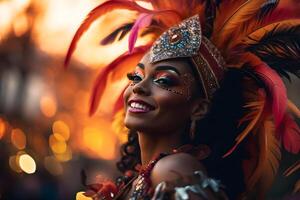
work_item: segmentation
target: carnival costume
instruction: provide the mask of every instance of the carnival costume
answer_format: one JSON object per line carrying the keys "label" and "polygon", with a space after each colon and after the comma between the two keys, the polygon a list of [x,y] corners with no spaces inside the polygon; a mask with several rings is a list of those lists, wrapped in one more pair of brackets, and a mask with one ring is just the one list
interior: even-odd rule
{"label": "carnival costume", "polygon": [[[152,10],[142,7],[133,0],[112,0],[103,3],[91,11],[74,36],[64,64],[67,65],[79,39],[94,21],[108,12],[117,9],[125,9],[137,12],[136,20],[127,23],[114,30],[111,34],[102,40],[102,45],[108,45],[117,38],[122,39],[129,31],[129,51],[121,55],[102,70],[95,83],[91,100],[90,115],[95,112],[101,99],[104,89],[117,79],[109,78],[110,74],[114,74],[114,77],[125,77],[125,71],[131,71],[135,65],[146,52],[150,51],[150,62],[154,63],[163,60],[180,57],[189,58],[196,67],[198,77],[203,87],[204,96],[209,100],[213,99],[215,91],[219,88],[225,72],[230,69],[242,70],[245,75],[245,81],[243,93],[244,107],[247,111],[239,121],[239,125],[244,128],[236,138],[233,147],[224,150],[224,159],[229,156],[248,138],[255,137],[255,141],[247,140],[247,146],[252,154],[253,159],[248,160],[243,163],[249,167],[244,168],[246,189],[250,191],[258,185],[265,190],[269,187],[278,169],[280,157],[280,144],[291,153],[298,154],[300,147],[300,130],[290,114],[292,113],[299,118],[299,111],[287,97],[286,89],[281,77],[290,78],[290,73],[300,78],[300,17],[288,12],[284,7],[276,9],[280,0],[227,0],[219,1],[189,0],[159,0],[145,1],[152,4]],[[135,47],[138,35],[151,34],[153,39],[147,45]],[[142,195],[132,199],[149,199],[150,186],[142,183],[141,188],[147,187],[141,190]],[[121,93],[116,102],[112,102],[115,113],[122,109],[123,101]],[[219,190],[219,186],[215,180],[208,184],[212,190]],[[187,193],[178,193],[177,199],[188,199]],[[165,199],[156,197],[160,192],[152,192],[153,199]],[[166,186],[160,184],[157,191]],[[114,193],[110,196],[106,198],[116,197]],[[202,180],[200,190],[204,188]],[[196,192],[199,196],[203,191]]]}

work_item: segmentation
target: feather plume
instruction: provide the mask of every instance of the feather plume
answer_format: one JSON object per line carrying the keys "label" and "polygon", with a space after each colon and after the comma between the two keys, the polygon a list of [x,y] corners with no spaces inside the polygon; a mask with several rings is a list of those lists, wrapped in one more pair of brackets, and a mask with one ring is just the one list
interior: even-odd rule
{"label": "feather plume", "polygon": [[234,146],[224,155],[223,154],[223,158],[229,156],[233,152],[246,136],[248,136],[250,132],[254,129],[257,124],[262,116],[263,112],[265,108],[265,101],[264,97],[261,97],[261,100],[258,101],[250,102],[244,106],[247,109],[249,109],[249,112],[241,119],[239,123],[240,125],[243,123],[248,122],[248,124],[244,130],[236,137]]}
{"label": "feather plume", "polygon": [[298,170],[300,170],[300,160],[297,161],[287,169],[285,171],[283,174],[285,176],[289,176]]}
{"label": "feather plume", "polygon": [[269,0],[265,2],[261,5],[260,11],[257,13],[256,17],[258,21],[262,21],[262,20],[273,12],[277,7],[279,3],[279,0]]}
{"label": "feather plume", "polygon": [[[272,120],[265,119],[261,124],[256,134],[258,141],[258,156],[257,165],[254,171],[250,177],[247,182],[248,187],[253,188],[259,181],[259,188],[260,192],[265,193],[271,185],[278,170],[279,166],[279,162],[281,158],[280,143],[275,137],[275,129]],[[259,194],[262,195],[264,194]]]}
{"label": "feather plume", "polygon": [[117,36],[119,41],[120,40],[123,39],[126,34],[130,31],[133,25],[133,23],[126,23],[122,25],[115,30],[104,38],[104,39],[101,40],[100,44],[103,45],[107,45],[112,43],[116,40]]}
{"label": "feather plume", "polygon": [[284,118],[281,130],[277,133],[279,138],[281,139],[284,147],[287,151],[294,154],[298,154],[300,150],[300,129],[297,124],[290,116],[291,115],[286,114]]}
{"label": "feather plume", "polygon": [[129,48],[129,52],[131,53],[133,49],[136,42],[138,36],[138,32],[139,30],[148,26],[149,26],[152,20],[153,14],[141,13],[135,22],[131,30],[129,37],[128,44]]}
{"label": "feather plume", "polygon": [[[219,48],[226,52],[232,47],[236,44],[240,42],[241,38],[248,34],[252,28],[257,26],[262,20],[257,16],[266,16],[275,9],[278,4],[278,1],[268,0],[269,1],[263,0],[248,0],[234,11],[232,15],[228,18],[226,20],[219,30],[217,30],[219,41],[218,39]],[[232,38],[236,38],[233,41]]]}
{"label": "feather plume", "polygon": [[264,83],[267,90],[268,97],[268,101],[267,105],[271,105],[272,107],[272,112],[274,119],[275,123],[275,127],[278,128],[283,119],[286,110],[287,102],[287,98],[286,89],[284,84],[282,80],[277,74],[276,72],[266,65],[266,64],[262,63],[261,65],[258,65],[253,68],[254,72],[260,77],[263,82]]}
{"label": "feather plume", "polygon": [[78,42],[81,37],[84,33],[84,32],[88,30],[92,23],[100,17],[109,12],[116,9],[124,9],[136,11],[145,13],[149,13],[153,11],[144,8],[135,3],[136,2],[117,0],[113,0],[115,1],[107,1],[100,5],[95,8],[89,13],[84,21],[77,30],[72,40],[67,53],[66,58],[65,56],[64,66],[67,67],[71,57],[76,48]]}
{"label": "feather plume", "polygon": [[107,84],[109,74],[113,71],[119,70],[120,66],[125,66],[126,69],[120,70],[120,72],[124,72],[123,77],[125,77],[126,70],[127,68],[127,72],[132,69],[133,66],[128,66],[128,63],[133,61],[137,63],[150,47],[149,45],[145,46],[142,46],[135,48],[131,54],[127,52],[120,56],[102,70],[102,71],[98,76],[94,84],[94,85],[91,98],[90,109],[89,114],[92,115],[96,112],[102,96]]}
{"label": "feather plume", "polygon": [[148,0],[149,3],[151,3],[155,11],[156,10],[173,10],[179,12],[180,15],[182,19],[184,19],[188,17],[190,17],[196,14],[199,14],[203,7],[203,0],[189,0],[187,4],[187,1],[185,0],[175,0],[177,1],[171,0]]}
{"label": "feather plume", "polygon": [[298,107],[290,100],[288,100],[287,105],[288,111],[289,111],[293,114],[298,118],[300,118],[300,111]]}
{"label": "feather plume", "polygon": [[274,23],[261,28],[251,33],[248,37],[244,42],[245,50],[251,52],[257,56],[275,70],[276,72],[290,80],[290,77],[287,72],[289,72],[295,75],[300,78],[300,20],[285,20],[285,21]]}

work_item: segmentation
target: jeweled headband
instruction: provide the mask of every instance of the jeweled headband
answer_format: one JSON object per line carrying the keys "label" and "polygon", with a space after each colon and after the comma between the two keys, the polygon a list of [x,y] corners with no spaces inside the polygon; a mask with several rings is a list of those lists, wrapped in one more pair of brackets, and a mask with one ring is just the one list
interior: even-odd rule
{"label": "jeweled headband", "polygon": [[217,49],[206,37],[202,36],[201,30],[201,26],[198,15],[192,17],[185,20],[179,24],[169,29],[160,36],[155,42],[152,47],[150,51],[150,62],[153,63],[164,60],[173,58],[184,57],[190,57],[195,66],[199,76],[201,83],[202,81],[203,89],[207,99],[211,99],[215,91],[219,86],[219,82],[223,75],[224,69],[223,67],[225,63],[220,53]]}

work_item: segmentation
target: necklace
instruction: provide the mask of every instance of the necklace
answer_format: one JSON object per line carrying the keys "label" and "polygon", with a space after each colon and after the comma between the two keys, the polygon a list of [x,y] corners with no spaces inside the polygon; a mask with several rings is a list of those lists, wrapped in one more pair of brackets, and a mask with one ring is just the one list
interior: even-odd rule
{"label": "necklace", "polygon": [[150,178],[151,172],[157,162],[162,158],[168,155],[169,154],[164,153],[160,153],[155,159],[150,161],[146,167],[142,167],[137,178],[136,183],[134,186],[134,189],[131,195],[130,196],[129,200],[146,200],[150,199],[152,191],[151,189],[152,187],[152,183]]}

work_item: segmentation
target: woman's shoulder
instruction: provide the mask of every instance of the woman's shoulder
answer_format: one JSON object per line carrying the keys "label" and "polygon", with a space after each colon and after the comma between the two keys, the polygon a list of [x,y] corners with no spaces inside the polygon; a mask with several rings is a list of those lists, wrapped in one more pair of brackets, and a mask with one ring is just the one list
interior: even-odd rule
{"label": "woman's shoulder", "polygon": [[203,165],[193,156],[187,153],[175,153],[177,154],[172,154],[164,157],[157,162],[154,167],[151,173],[151,179],[153,186],[155,186],[164,181],[167,182],[173,182],[183,177],[187,177],[193,175],[195,171],[201,171],[205,172],[205,169]]}

